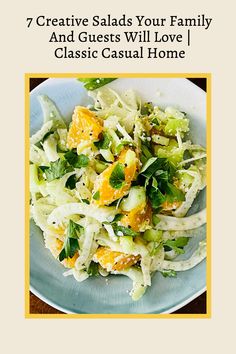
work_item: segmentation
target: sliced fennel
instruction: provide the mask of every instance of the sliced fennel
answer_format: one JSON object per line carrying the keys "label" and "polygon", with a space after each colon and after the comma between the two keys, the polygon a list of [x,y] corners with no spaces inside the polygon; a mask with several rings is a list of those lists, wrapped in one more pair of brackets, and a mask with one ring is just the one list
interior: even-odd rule
{"label": "sliced fennel", "polygon": [[90,254],[93,242],[94,236],[98,233],[100,228],[99,224],[88,218],[87,219],[86,225],[84,233],[84,238],[82,250],[79,254],[79,256],[76,261],[75,266],[76,270],[81,270],[85,268],[85,266]]}
{"label": "sliced fennel", "polygon": [[144,281],[142,272],[139,270],[133,267],[132,267],[127,270],[125,270],[118,272],[112,272],[115,274],[122,274],[128,276],[133,282],[133,287],[130,293],[131,296],[134,301],[136,301],[140,299],[142,297],[146,290],[146,286],[144,285]]}
{"label": "sliced fennel", "polygon": [[58,225],[68,216],[76,214],[88,216],[95,219],[100,222],[111,222],[117,212],[116,208],[110,207],[98,207],[94,205],[89,205],[82,203],[69,203],[59,206],[49,215],[48,220],[48,224],[53,225]]}
{"label": "sliced fennel", "polygon": [[173,217],[175,216],[170,216],[159,214],[157,214],[157,216],[160,220],[161,221],[157,224],[157,228],[161,230],[186,230],[195,229],[201,226],[206,223],[206,209],[203,209],[203,210],[193,215],[181,218]]}
{"label": "sliced fennel", "polygon": [[56,106],[52,100],[51,101],[47,95],[41,95],[37,97],[39,98],[38,99],[42,109],[44,118],[44,123],[50,122],[54,123],[52,124],[53,130],[55,130],[59,128],[65,129],[66,127],[66,125],[63,119],[61,114]]}
{"label": "sliced fennel", "polygon": [[43,165],[45,166],[49,164],[49,161],[44,150],[40,149],[40,148],[33,144],[31,144],[30,147],[30,161],[35,164],[38,165]]}
{"label": "sliced fennel", "polygon": [[202,240],[199,244],[199,246],[189,259],[180,261],[168,261],[164,260],[158,270],[166,270],[185,271],[190,269],[194,267],[202,261],[206,256],[206,242]]}
{"label": "sliced fennel", "polygon": [[187,192],[185,196],[185,200],[173,213],[173,215],[177,217],[181,217],[185,216],[188,211],[192,205],[196,197],[201,185],[201,176],[199,172],[192,171],[188,170],[180,170],[179,173],[187,173],[194,178],[194,179],[191,186]]}
{"label": "sliced fennel", "polygon": [[30,140],[30,144],[35,144],[42,140],[47,133],[49,133],[53,125],[53,121],[51,120],[47,121],[42,125],[42,126],[40,130],[35,133],[35,134],[31,136]]}
{"label": "sliced fennel", "polygon": [[57,151],[57,140],[55,136],[51,134],[47,139],[46,138],[42,145],[48,161],[55,161],[59,159],[60,157]]}
{"label": "sliced fennel", "polygon": [[33,205],[31,207],[31,213],[34,220],[37,226],[39,226],[41,230],[45,231],[47,230],[49,226],[47,221],[48,217],[55,208],[56,207],[53,203],[51,199],[47,197],[43,198],[38,199],[40,200],[35,201]]}

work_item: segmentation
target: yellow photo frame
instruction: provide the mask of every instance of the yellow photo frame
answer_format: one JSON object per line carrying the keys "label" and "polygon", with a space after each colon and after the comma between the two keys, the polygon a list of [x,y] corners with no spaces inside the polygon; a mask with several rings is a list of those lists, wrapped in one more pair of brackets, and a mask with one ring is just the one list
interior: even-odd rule
{"label": "yellow photo frame", "polygon": [[[25,76],[25,318],[55,318],[59,319],[86,318],[141,318],[151,319],[158,318],[167,318],[171,319],[178,318],[211,318],[211,74],[209,73],[88,73],[27,73]],[[202,314],[116,314],[31,314],[30,311],[30,256],[29,252],[30,241],[29,218],[30,218],[29,201],[29,144],[30,98],[29,86],[31,78],[75,78],[73,77],[89,78],[87,77],[132,78],[205,78],[207,83],[206,96],[206,126],[207,132],[206,137],[207,159],[207,245],[207,265],[206,280],[207,294],[206,313]]]}

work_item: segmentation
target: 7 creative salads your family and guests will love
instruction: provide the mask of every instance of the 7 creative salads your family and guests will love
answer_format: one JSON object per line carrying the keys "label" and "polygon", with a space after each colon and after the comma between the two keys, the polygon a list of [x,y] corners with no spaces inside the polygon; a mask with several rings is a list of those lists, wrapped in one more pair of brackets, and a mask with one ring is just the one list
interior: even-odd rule
{"label": "7 creative salads your family and guests will love", "polygon": [[194,237],[194,230],[206,223],[206,210],[186,216],[198,194],[206,186],[206,152],[204,147],[194,144],[188,137],[190,116],[172,107],[161,108],[149,102],[143,103],[133,90],[119,93],[104,85],[114,79],[80,79],[95,103],[90,107],[75,106],[71,122],[68,127],[55,104],[45,94],[38,97],[44,116],[44,124],[30,139],[30,175],[31,215],[37,226],[42,230],[45,244],[55,258],[66,267],[65,276],[72,275],[79,282],[96,275],[123,274],[132,279],[133,285],[130,294],[133,300],[139,300],[151,282],[152,274],[158,271],[165,277],[175,277],[177,272],[187,270],[197,265],[206,257],[206,243],[204,239],[189,258],[184,260],[175,258],[184,253],[190,237]]}

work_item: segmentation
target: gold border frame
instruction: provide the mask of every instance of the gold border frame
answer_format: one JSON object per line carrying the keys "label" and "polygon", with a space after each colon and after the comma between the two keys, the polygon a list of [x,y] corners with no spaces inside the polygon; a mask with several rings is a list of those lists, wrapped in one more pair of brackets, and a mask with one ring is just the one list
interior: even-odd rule
{"label": "gold border frame", "polygon": [[[29,319],[34,318],[53,318],[62,319],[89,318],[93,319],[106,318],[144,318],[148,319],[159,318],[173,319],[182,318],[203,318],[201,319],[211,318],[211,73],[26,73],[25,76],[25,318]],[[207,236],[207,270],[206,274],[207,294],[207,299],[206,314],[121,314],[31,314],[29,306],[30,298],[30,261],[30,241],[29,218],[30,213],[29,209],[29,147],[30,105],[29,82],[30,78],[74,78],[77,77],[107,77],[130,78],[206,78],[207,82],[207,88],[206,92],[207,96],[206,109],[206,122],[207,132],[206,136],[207,156]]]}

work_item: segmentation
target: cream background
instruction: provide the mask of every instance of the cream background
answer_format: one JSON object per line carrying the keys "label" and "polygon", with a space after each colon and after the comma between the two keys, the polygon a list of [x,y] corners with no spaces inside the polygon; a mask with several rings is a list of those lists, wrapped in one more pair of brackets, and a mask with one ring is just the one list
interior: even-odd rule
{"label": "cream background", "polygon": [[[121,0],[114,2],[105,0],[85,2],[71,1],[62,2],[41,0],[40,2],[24,1],[18,2],[8,1],[5,5],[1,20],[1,57],[2,69],[1,130],[2,134],[1,175],[1,195],[2,199],[1,224],[2,249],[1,298],[2,344],[6,353],[15,353],[21,351],[25,353],[54,352],[58,353],[82,351],[104,353],[160,351],[181,353],[205,351],[232,352],[235,328],[234,316],[235,312],[235,264],[233,250],[235,246],[234,229],[231,224],[234,217],[235,182],[231,151],[234,151],[235,111],[234,107],[235,99],[235,61],[234,16],[233,1],[216,2],[212,1],[162,1],[130,2]],[[116,320],[94,319],[41,320],[24,318],[24,124],[24,72],[211,72],[213,84],[212,121],[212,216],[212,264],[212,319],[149,319],[120,319]],[[58,61],[48,54],[51,50],[51,45],[46,43],[48,35],[46,28],[28,31],[25,20],[27,16],[43,14],[49,16],[60,17],[72,14],[86,16],[92,12],[102,15],[110,11],[115,17],[124,13],[153,15],[157,17],[164,17],[171,14],[177,14],[188,17],[204,13],[215,19],[210,29],[194,31],[194,44],[186,60],[160,61],[108,61],[81,62],[76,60]]]}

